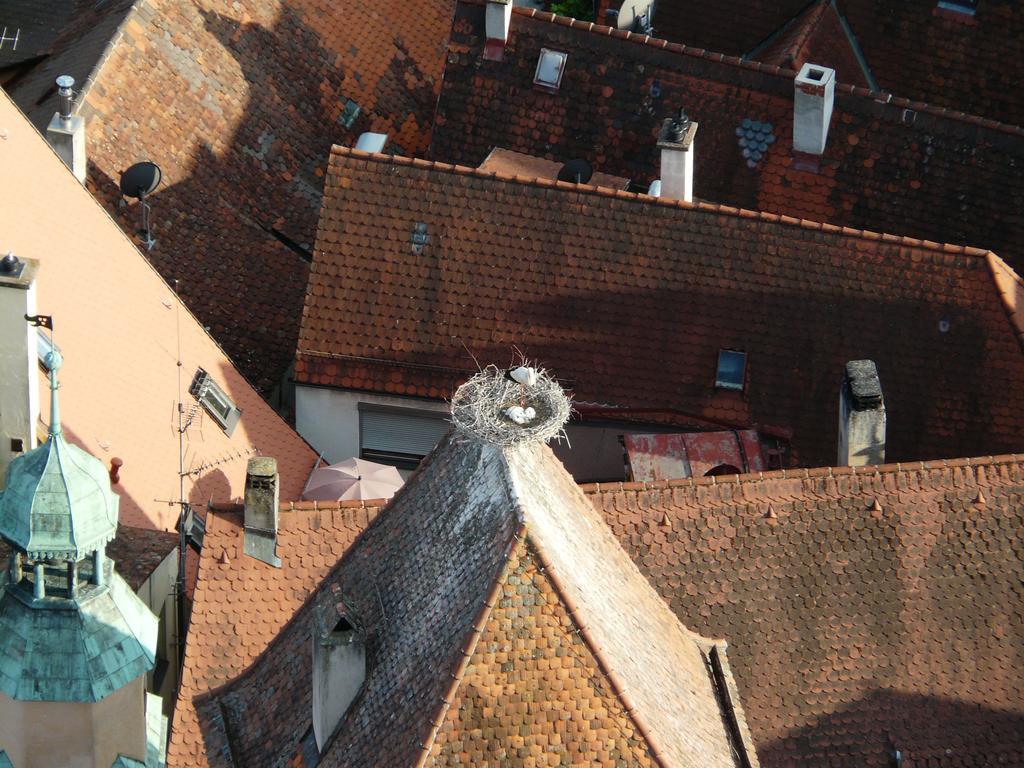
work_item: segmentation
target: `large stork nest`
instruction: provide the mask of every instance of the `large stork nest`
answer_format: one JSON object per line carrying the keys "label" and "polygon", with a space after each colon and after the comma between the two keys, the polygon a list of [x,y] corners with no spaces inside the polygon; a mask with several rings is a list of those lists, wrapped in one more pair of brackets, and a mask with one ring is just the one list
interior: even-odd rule
{"label": "large stork nest", "polygon": [[[536,367],[537,381],[530,385],[523,385],[511,379],[505,371],[490,364],[456,390],[451,402],[452,421],[461,433],[494,445],[506,446],[529,441],[546,441],[564,437],[564,426],[570,417],[571,403],[559,384],[543,369]],[[508,409],[516,407],[533,410],[534,416],[526,423],[517,423],[508,414]]]}

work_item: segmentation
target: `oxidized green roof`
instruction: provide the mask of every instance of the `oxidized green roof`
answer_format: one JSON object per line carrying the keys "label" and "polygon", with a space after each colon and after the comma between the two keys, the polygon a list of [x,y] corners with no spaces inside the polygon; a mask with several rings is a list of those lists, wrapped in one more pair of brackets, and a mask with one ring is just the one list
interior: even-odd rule
{"label": "oxidized green roof", "polygon": [[51,424],[47,442],[12,461],[8,468],[5,489],[0,494],[0,535],[33,559],[56,558],[78,560],[110,541],[116,534],[119,498],[110,488],[109,476],[102,462],[80,448],[65,441],[59,419],[56,373],[60,366],[59,354],[51,351]]}
{"label": "oxidized green roof", "polygon": [[52,605],[54,598],[43,598],[52,604],[40,610],[30,594],[19,592],[19,587],[7,587],[0,598],[0,690],[16,700],[94,702],[102,699],[154,667],[158,619],[114,570],[110,561],[106,559],[107,586],[94,589],[81,599],[61,601],[61,606]]}

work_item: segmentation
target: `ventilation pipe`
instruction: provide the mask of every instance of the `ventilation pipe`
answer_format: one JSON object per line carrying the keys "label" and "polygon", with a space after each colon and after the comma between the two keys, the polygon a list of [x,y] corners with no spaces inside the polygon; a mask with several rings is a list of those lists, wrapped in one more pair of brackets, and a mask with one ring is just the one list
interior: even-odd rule
{"label": "ventilation pipe", "polygon": [[63,75],[57,78],[59,110],[54,115],[46,131],[46,138],[52,147],[69,168],[80,183],[84,183],[86,176],[85,124],[83,117],[72,115],[75,79],[70,76]]}

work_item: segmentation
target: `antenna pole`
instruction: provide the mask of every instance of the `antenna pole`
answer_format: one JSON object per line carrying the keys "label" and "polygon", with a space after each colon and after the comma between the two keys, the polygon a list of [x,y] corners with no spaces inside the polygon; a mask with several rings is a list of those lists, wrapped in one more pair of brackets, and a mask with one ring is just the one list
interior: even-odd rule
{"label": "antenna pole", "polygon": [[[185,500],[184,443],[186,426],[184,422],[184,406],[182,400],[182,369],[180,331],[180,303],[176,306],[177,374],[177,425],[179,448],[179,518],[178,522],[179,534],[179,557],[176,589],[177,593],[176,610],[178,623],[176,642],[178,649],[178,685],[180,688],[184,659],[186,612],[186,572],[187,540],[186,523],[188,506]],[[176,296],[178,292],[178,279],[174,281]]]}

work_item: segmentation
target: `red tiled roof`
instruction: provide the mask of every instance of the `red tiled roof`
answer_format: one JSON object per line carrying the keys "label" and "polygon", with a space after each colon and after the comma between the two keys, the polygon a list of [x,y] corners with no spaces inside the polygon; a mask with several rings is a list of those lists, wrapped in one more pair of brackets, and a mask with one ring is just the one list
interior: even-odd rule
{"label": "red tiled roof", "polygon": [[[488,155],[478,168],[483,172],[491,172],[504,176],[520,176],[526,178],[537,178],[556,181],[563,166],[563,163],[496,147]],[[625,190],[630,180],[594,171],[591,178],[584,183],[591,185]]]}
{"label": "red tiled roof", "polygon": [[221,764],[208,750],[196,714],[194,699],[235,678],[258,658],[379,510],[373,502],[343,502],[332,505],[303,502],[281,505],[277,552],[283,561],[280,570],[243,554],[243,533],[241,513],[233,511],[213,511],[207,515],[207,525],[190,622],[181,684],[175,709],[168,752],[168,765],[195,768]]}
{"label": "red tiled roof", "polygon": [[798,16],[791,20],[772,37],[749,55],[751,59],[784,68],[799,71],[805,63],[823,65],[835,69],[837,82],[868,88],[872,85],[869,72],[857,55],[856,43],[849,34],[832,0],[817,0]]}
{"label": "red tiled roof", "polygon": [[[80,113],[86,117],[91,188],[130,233],[139,229],[137,205],[116,209],[119,173],[141,158],[155,162],[163,169],[163,185],[151,198],[156,246],[147,254],[168,281],[178,280],[182,296],[246,375],[265,392],[273,388],[292,360],[309,262],[286,243],[312,247],[325,162],[332,142],[352,143],[363,130],[385,131],[400,150],[415,153],[426,149],[442,74],[452,2],[385,0],[368,7],[350,0],[328,3],[312,0],[284,3],[138,0],[119,28],[106,31],[109,46],[88,84],[81,82]],[[341,121],[349,99],[362,110],[349,129]],[[36,125],[45,125],[54,110],[38,108]]]}
{"label": "red tiled roof", "polygon": [[[974,16],[940,10],[937,0],[903,0],[894,3],[875,0],[836,0],[828,3],[846,18],[881,88],[908,98],[1017,125],[1024,125],[1024,98],[1018,85],[1024,78],[1024,58],[1005,54],[1017,48],[1024,37],[1024,11],[1018,2],[979,2]],[[658,0],[653,22],[657,37],[738,57],[754,50],[785,24],[805,12],[807,0],[749,0],[709,3],[702,0]],[[619,0],[604,0],[601,7],[619,7]],[[827,60],[813,63],[830,65]],[[598,22],[608,23],[599,15]],[[820,55],[828,56],[827,48]]]}
{"label": "red tiled roof", "polygon": [[[1024,380],[1024,356],[1003,296],[1020,288],[1005,265],[987,253],[710,205],[693,205],[561,183],[508,179],[470,169],[371,155],[335,147],[331,161],[296,367],[298,382],[435,398],[445,395],[471,362],[467,349],[479,359],[505,359],[514,348],[557,368],[580,401],[680,412],[741,426],[764,424],[789,427],[800,464],[819,465],[835,461],[839,380],[847,360],[870,358],[878,364],[889,414],[888,455],[892,459],[933,458],[1016,448],[1024,425],[1024,395],[1006,382]],[[748,353],[749,383],[744,393],[714,389],[715,364],[721,347]],[[428,242],[418,254],[410,240],[417,223],[425,223]]]}
{"label": "red tiled roof", "polygon": [[[656,137],[664,118],[682,107],[700,124],[696,140],[695,195],[700,199],[842,225],[992,249],[1014,266],[1024,266],[1024,176],[1017,171],[1024,163],[1024,130],[841,84],[837,86],[833,119],[819,173],[799,168],[792,155],[793,72],[523,9],[513,13],[509,43],[502,62],[483,60],[483,7],[463,1],[457,9],[432,146],[432,158],[476,167],[494,146],[553,157],[584,157],[601,170],[647,184],[660,173]],[[761,162],[749,168],[735,134],[745,119],[770,123],[776,139]],[[558,49],[569,54],[560,88],[555,94],[535,88],[532,83],[540,48]]]}
{"label": "red tiled roof", "polygon": [[[210,765],[246,765],[287,760],[301,751],[300,740],[311,723],[311,636],[318,613],[342,601],[365,634],[369,657],[365,683],[321,755],[320,766],[501,764],[530,765],[539,752],[593,765],[705,766],[737,766],[705,656],[714,644],[685,630],[647,583],[547,447],[536,444],[499,448],[456,435],[447,439],[352,547],[246,673],[209,695],[194,698],[200,722],[184,736],[207,751]],[[207,600],[200,621],[213,626],[222,607]],[[741,710],[733,708],[744,751],[751,742]],[[533,706],[525,706],[514,692],[528,685]],[[727,699],[736,702],[736,687],[729,672]],[[494,710],[476,708],[481,696],[493,702]],[[290,542],[292,556],[307,548],[301,542]]]}
{"label": "red tiled roof", "polygon": [[891,768],[893,748],[902,752],[905,766],[1024,765],[1024,641],[1021,532],[1024,528],[1024,456],[857,468],[804,470],[585,489],[627,550],[684,623],[699,632],[729,638],[732,666],[764,768],[856,765],[865,768]]}

